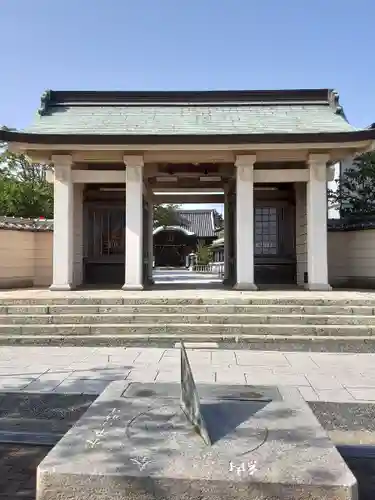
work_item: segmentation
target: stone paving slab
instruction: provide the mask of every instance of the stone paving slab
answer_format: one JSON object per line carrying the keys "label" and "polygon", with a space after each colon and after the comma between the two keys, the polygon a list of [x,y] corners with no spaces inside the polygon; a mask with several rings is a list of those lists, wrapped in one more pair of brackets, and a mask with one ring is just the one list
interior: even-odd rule
{"label": "stone paving slab", "polygon": [[[179,378],[179,349],[149,348],[76,347],[72,348],[59,347],[0,347],[0,391],[14,392],[91,393],[99,392],[113,380],[121,380],[152,382],[177,382]],[[351,402],[356,401],[375,401],[375,353],[355,354],[342,353],[292,352],[271,352],[207,348],[189,350],[189,356],[197,381],[211,383],[222,383],[229,380],[233,384],[249,384],[272,385],[276,384],[291,387],[298,387],[302,395],[309,401]]]}
{"label": "stone paving slab", "polygon": [[375,291],[369,290],[352,290],[338,289],[326,292],[322,291],[307,291],[295,288],[287,290],[271,290],[243,291],[223,289],[218,287],[214,289],[191,289],[183,288],[167,291],[163,289],[159,290],[155,289],[149,290],[126,292],[120,289],[116,290],[103,290],[97,289],[75,290],[67,292],[54,291],[52,292],[47,288],[14,289],[8,290],[2,290],[0,293],[0,300],[11,298],[15,299],[36,298],[53,298],[53,299],[86,297],[95,299],[105,298],[109,299],[114,298],[120,299],[127,298],[162,298],[178,296],[179,297],[205,297],[210,298],[215,297],[260,297],[273,298],[302,297],[323,299],[338,298],[342,299],[361,298],[369,298],[375,300]]}

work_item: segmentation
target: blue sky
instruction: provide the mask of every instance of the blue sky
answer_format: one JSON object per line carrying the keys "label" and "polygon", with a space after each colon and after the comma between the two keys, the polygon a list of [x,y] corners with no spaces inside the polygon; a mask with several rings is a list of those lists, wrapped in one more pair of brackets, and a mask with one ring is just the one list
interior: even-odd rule
{"label": "blue sky", "polygon": [[349,121],[359,128],[375,122],[375,61],[374,36],[375,0],[188,0],[2,0],[0,4],[0,42],[2,47],[0,81],[0,125],[22,128],[30,123],[38,106],[41,93],[46,89],[132,90],[233,89],[259,89],[332,87],[337,89]]}

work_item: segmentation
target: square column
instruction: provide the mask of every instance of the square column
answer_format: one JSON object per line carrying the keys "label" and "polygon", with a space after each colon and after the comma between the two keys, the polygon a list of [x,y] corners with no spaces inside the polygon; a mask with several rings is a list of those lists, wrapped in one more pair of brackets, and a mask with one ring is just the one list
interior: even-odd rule
{"label": "square column", "polygon": [[309,180],[307,184],[306,206],[307,216],[307,263],[308,281],[306,288],[310,290],[320,290],[324,291],[331,290],[328,280],[327,235],[327,169],[326,165],[329,159],[328,155],[319,154],[309,155]]}
{"label": "square column", "polygon": [[256,155],[242,155],[237,157],[235,162],[236,170],[236,255],[237,281],[234,287],[239,290],[256,290],[257,288],[254,282],[254,213],[253,174],[254,166],[256,159]]}
{"label": "square column", "polygon": [[53,244],[53,282],[49,289],[53,291],[67,291],[72,289],[73,283],[73,207],[74,201],[73,196],[72,171],[72,159],[70,155],[52,156],[55,171],[54,180],[54,221]]}
{"label": "square column", "polygon": [[125,282],[122,289],[127,290],[143,290],[143,191],[143,167],[144,165],[142,156],[124,156],[124,161],[126,168],[126,199],[125,204],[126,218],[125,222],[126,226],[125,231]]}
{"label": "square column", "polygon": [[149,187],[148,192],[148,249],[148,280],[150,284],[153,284],[153,262],[154,258],[153,243],[153,192]]}
{"label": "square column", "polygon": [[84,184],[74,183],[73,186],[73,214],[74,236],[73,247],[74,251],[73,264],[73,284],[75,288],[83,283],[83,194]]}
{"label": "square column", "polygon": [[230,251],[230,218],[229,203],[228,188],[227,184],[224,189],[224,276],[223,282],[224,284],[229,282],[230,272],[229,268],[231,263],[229,261],[230,255],[229,256]]}

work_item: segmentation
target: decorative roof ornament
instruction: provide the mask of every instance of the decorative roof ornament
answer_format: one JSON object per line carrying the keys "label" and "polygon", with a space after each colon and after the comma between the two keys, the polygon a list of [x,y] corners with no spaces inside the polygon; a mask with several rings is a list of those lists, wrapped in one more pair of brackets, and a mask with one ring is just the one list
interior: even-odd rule
{"label": "decorative roof ornament", "polygon": [[346,115],[345,115],[343,107],[340,105],[339,100],[339,92],[336,90],[332,90],[330,93],[330,98],[329,98],[331,106],[335,109],[336,114],[341,116],[347,121]]}
{"label": "decorative roof ornament", "polygon": [[41,116],[45,115],[47,112],[48,106],[51,100],[51,90],[47,90],[42,94],[41,98],[41,102],[40,107],[38,110],[38,114]]}

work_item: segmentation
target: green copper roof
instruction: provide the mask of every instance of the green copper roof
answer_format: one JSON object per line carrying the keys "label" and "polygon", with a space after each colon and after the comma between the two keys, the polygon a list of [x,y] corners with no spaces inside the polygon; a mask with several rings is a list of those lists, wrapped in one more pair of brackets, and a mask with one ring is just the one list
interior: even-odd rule
{"label": "green copper roof", "polygon": [[154,91],[150,92],[116,91],[48,91],[42,95],[41,105],[34,123],[25,131],[0,129],[0,142],[27,144],[28,149],[37,144],[52,145],[66,145],[83,144],[92,146],[169,144],[212,145],[227,143],[235,145],[298,143],[328,143],[332,144],[360,142],[367,148],[375,138],[375,128],[356,129],[347,122],[343,109],[339,103],[337,92],[329,89],[292,90],[214,91]]}
{"label": "green copper roof", "polygon": [[354,130],[342,117],[334,113],[328,105],[305,106],[297,105],[268,106],[249,106],[172,106],[168,107],[156,106],[118,106],[112,107],[90,106],[58,107],[50,109],[48,114],[37,117],[33,124],[25,132],[37,133],[82,134],[120,134],[169,135],[190,134],[194,135],[227,134],[278,133],[350,132]]}
{"label": "green copper roof", "polygon": [[176,106],[145,105],[139,106],[58,106],[49,108],[48,113],[37,117],[32,125],[25,132],[35,133],[86,134],[180,135],[189,134],[194,135],[272,133],[349,132],[355,130],[343,117],[335,113],[329,105],[268,105],[254,106],[250,104],[238,106],[229,105],[217,106],[213,105],[199,106],[180,105]]}
{"label": "green copper roof", "polygon": [[352,132],[357,130],[349,125],[338,102],[337,93],[326,89],[319,90],[255,91],[169,92],[58,92],[48,91],[42,96],[41,107],[33,124],[23,132],[38,134],[62,134],[73,135],[92,134],[109,135],[168,136],[189,135],[196,136],[250,134],[294,134]]}

